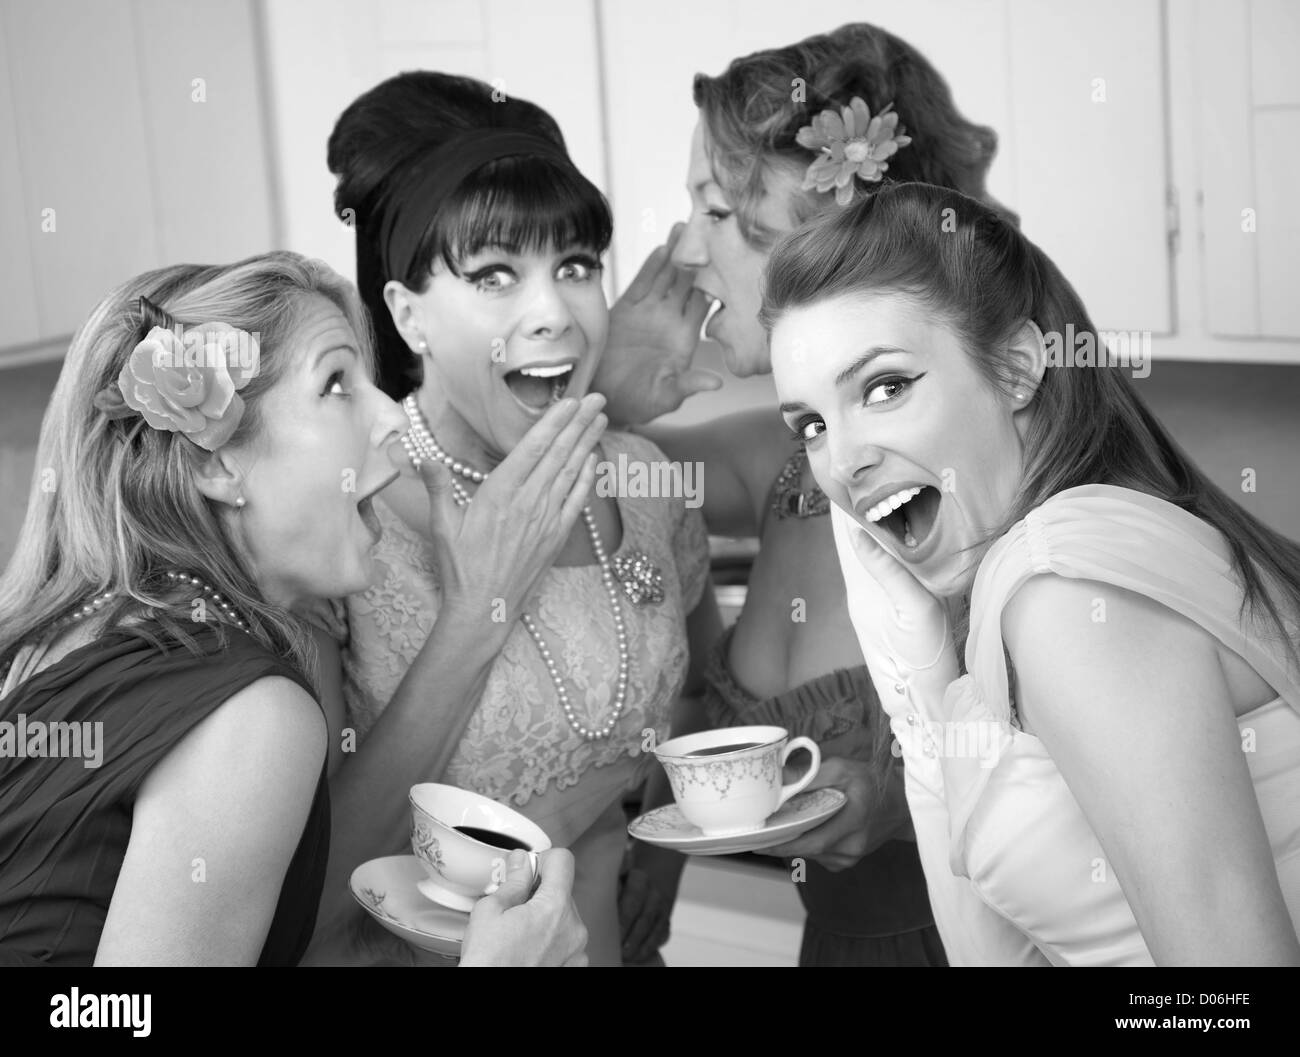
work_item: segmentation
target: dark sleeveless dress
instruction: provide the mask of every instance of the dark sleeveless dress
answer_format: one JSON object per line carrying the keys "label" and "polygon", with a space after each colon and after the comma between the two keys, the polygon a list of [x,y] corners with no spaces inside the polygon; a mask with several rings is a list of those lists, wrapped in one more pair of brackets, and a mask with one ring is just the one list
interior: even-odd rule
{"label": "dark sleeveless dress", "polygon": [[[947,966],[947,962],[928,899],[928,889],[915,842],[891,839],[847,870],[832,872],[809,860],[806,864],[806,878],[795,886],[807,913],[799,960],[800,966]],[[884,722],[884,714],[865,666],[837,670],[768,699],[755,698],[736,679],[728,658],[734,624],[721,636],[705,667],[704,709],[712,726],[771,725],[786,727],[792,737],[805,735],[817,742],[824,754],[870,759],[874,724]]]}
{"label": "dark sleeveless dress", "polygon": [[[131,833],[133,805],[146,776],[186,734],[233,695],[264,676],[286,676],[316,695],[298,670],[242,632],[228,629],[224,648],[214,625],[198,624],[192,634],[201,654],[196,657],[178,643],[162,649],[123,629],[109,630],[99,639],[69,653],[13,688],[0,703],[0,722],[12,724],[102,723],[99,766],[88,766],[84,748],[82,758],[46,758],[36,755],[0,754],[0,965],[92,966]],[[325,874],[329,836],[328,792],[324,766],[305,827],[285,877],[258,965],[295,965],[302,956],[312,935]]]}

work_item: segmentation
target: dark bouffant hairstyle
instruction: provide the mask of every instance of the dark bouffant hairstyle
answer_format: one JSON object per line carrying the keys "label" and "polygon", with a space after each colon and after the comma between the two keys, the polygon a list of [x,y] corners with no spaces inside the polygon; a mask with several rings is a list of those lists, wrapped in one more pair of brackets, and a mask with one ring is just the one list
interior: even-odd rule
{"label": "dark bouffant hairstyle", "polygon": [[334,207],[339,217],[356,227],[357,285],[374,322],[379,387],[398,400],[420,384],[419,361],[397,332],[382,296],[385,283],[395,278],[417,293],[425,290],[436,261],[458,275],[458,262],[492,245],[517,253],[553,246],[581,245],[603,254],[612,238],[612,217],[605,196],[570,163],[558,158],[524,156],[499,158],[470,174],[441,202],[429,204],[418,249],[405,274],[388,275],[383,237],[385,212],[396,207],[404,178],[450,138],[470,129],[497,128],[539,136],[565,149],[558,123],[543,109],[520,98],[496,98],[491,86],[472,78],[419,70],[390,78],[355,100],[339,118],[328,142],[328,166],[338,179]]}

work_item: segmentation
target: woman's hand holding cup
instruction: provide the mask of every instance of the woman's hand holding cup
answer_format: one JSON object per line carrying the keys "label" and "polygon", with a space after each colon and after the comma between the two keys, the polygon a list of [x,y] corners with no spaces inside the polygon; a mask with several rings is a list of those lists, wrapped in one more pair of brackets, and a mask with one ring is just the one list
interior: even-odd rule
{"label": "woman's hand holding cup", "polygon": [[527,853],[516,850],[508,855],[506,879],[495,892],[479,900],[472,911],[462,948],[460,966],[586,966],[587,931],[578,914],[572,897],[574,858],[566,849],[550,849],[539,854],[540,884],[530,898],[534,877]]}

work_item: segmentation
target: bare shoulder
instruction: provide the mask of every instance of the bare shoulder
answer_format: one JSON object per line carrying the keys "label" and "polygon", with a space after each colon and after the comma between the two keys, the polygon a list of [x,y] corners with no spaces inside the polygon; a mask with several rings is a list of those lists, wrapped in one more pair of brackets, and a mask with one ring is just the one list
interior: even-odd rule
{"label": "bare shoulder", "polygon": [[1031,577],[1009,599],[1001,615],[1004,642],[1013,655],[1026,652],[1026,659],[1044,655],[1050,660],[1091,657],[1101,650],[1112,657],[1117,649],[1125,654],[1147,655],[1163,647],[1212,649],[1213,641],[1197,624],[1148,596],[1100,581],[1044,574]]}
{"label": "bare shoulder", "polygon": [[711,532],[720,535],[755,536],[761,531],[761,511],[772,483],[793,448],[793,437],[774,409],[756,408],[718,417],[696,425],[638,427],[637,433],[651,440],[674,461],[703,463],[707,471],[707,486],[704,490],[704,514]]}
{"label": "bare shoulder", "polygon": [[1012,596],[1002,613],[1003,636],[1016,681],[1019,711],[1026,732],[1073,729],[1076,722],[1132,723],[1138,710],[1153,717],[1188,709],[1190,696],[1205,697],[1207,710],[1227,696],[1214,638],[1198,625],[1156,601],[1134,592],[1102,582],[1046,574],[1032,577]]}
{"label": "bare shoulder", "polygon": [[202,775],[235,784],[249,782],[256,788],[293,780],[294,776],[315,781],[325,757],[327,724],[320,707],[311,694],[293,680],[282,676],[265,676],[234,693],[190,731],[148,776],[144,791]]}
{"label": "bare shoulder", "polygon": [[774,409],[762,408],[731,415],[732,427],[737,453],[737,463],[748,489],[758,504],[762,504],[776,477],[796,447],[796,441],[780,415]]}
{"label": "bare shoulder", "polygon": [[315,698],[294,680],[283,676],[267,676],[257,680],[228,698],[211,717],[218,726],[237,727],[245,736],[266,735],[295,736],[320,739],[325,733],[325,719]]}
{"label": "bare shoulder", "polygon": [[[254,964],[265,941],[292,857],[299,844],[319,786],[325,754],[325,721],[313,697],[292,679],[268,675],[235,692],[198,723],[151,768],[133,804],[130,837],[96,954],[96,964]],[[206,869],[214,868],[203,884],[195,884],[192,869]]]}

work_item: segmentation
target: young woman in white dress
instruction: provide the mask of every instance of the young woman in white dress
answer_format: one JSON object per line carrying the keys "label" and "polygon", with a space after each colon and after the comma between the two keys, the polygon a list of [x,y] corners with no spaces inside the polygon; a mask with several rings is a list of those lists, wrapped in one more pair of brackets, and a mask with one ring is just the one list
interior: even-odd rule
{"label": "young woman in white dress", "polygon": [[[782,415],[791,431],[805,438],[813,471],[832,501],[851,614],[904,760],[908,800],[937,921],[953,964],[1300,964],[1300,622],[1300,547],[1253,518],[1195,468],[1138,398],[1121,367],[1076,356],[1097,333],[1073,288],[1040,250],[988,207],[945,188],[895,185],[800,230],[776,247],[768,266],[763,310]],[[953,645],[966,634],[963,674]]]}
{"label": "young woman in white dress", "polygon": [[[732,374],[743,377],[770,372],[766,337],[758,321],[762,271],[775,240],[818,212],[889,181],[917,180],[950,186],[982,198],[997,135],[962,116],[942,75],[912,44],[872,24],[852,23],[799,41],[736,58],[718,76],[696,75],[693,94],[698,110],[686,180],[691,206],[689,220],[651,258],[612,312],[610,344],[594,383],[608,398],[612,421],[643,423],[677,407],[690,393],[721,382],[690,364],[709,303],[720,303],[706,326]],[[719,642],[705,674],[704,721],[713,726],[771,722],[819,741],[824,761],[815,783],[844,790],[850,803],[829,821],[773,852],[803,860],[807,878],[796,886],[808,913],[800,956],[801,965],[943,964],[906,811],[900,768],[890,766],[889,741],[848,615],[824,497],[813,478],[802,446],[770,407],[724,415],[692,427],[652,424],[636,428],[676,459],[705,463],[704,516],[714,534],[760,537],[762,547],[749,575],[745,605],[733,629]],[[673,900],[683,857],[641,845],[633,859],[651,880],[641,890],[645,919]],[[842,178],[807,179],[836,148],[862,161]],[[648,945],[657,930],[633,925],[632,945]],[[827,123],[838,144],[814,136]]]}

